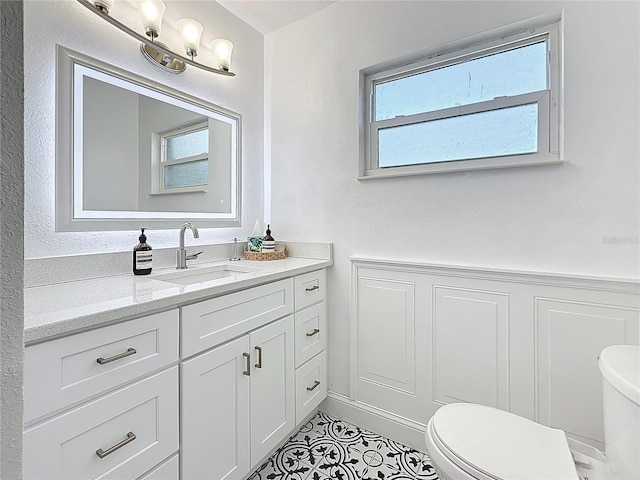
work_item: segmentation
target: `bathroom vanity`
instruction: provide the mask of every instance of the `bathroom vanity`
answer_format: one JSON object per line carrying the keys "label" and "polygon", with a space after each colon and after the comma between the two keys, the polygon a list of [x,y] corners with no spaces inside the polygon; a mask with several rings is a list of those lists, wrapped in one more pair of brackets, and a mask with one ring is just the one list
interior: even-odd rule
{"label": "bathroom vanity", "polygon": [[169,270],[143,278],[124,275],[26,289],[24,479],[114,478],[149,479],[240,479],[245,477],[313,413],[326,395],[326,269],[332,261],[291,258],[274,262],[244,262],[203,265],[179,273]]}

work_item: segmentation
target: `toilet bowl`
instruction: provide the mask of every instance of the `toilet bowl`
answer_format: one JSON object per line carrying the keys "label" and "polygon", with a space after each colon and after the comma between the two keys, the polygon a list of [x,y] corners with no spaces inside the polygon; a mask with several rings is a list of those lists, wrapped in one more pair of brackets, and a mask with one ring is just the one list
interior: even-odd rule
{"label": "toilet bowl", "polygon": [[[606,462],[601,462],[602,454],[592,449],[597,454],[588,459],[579,451],[569,448],[580,443],[566,438],[564,431],[542,425],[511,413],[487,406],[464,403],[449,404],[440,408],[428,423],[425,438],[427,450],[440,480],[476,479],[481,480],[512,479],[527,480],[584,479],[640,479],[640,346],[611,346],[602,351],[599,363],[603,378],[603,403],[605,426]],[[592,448],[582,444],[581,451]]]}

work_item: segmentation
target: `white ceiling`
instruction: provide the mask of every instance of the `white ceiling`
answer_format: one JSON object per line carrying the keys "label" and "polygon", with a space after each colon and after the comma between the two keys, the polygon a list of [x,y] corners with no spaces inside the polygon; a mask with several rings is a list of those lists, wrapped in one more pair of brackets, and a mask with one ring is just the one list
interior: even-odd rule
{"label": "white ceiling", "polygon": [[269,33],[312,14],[334,3],[334,1],[306,0],[218,0],[218,3],[258,31],[264,35]]}

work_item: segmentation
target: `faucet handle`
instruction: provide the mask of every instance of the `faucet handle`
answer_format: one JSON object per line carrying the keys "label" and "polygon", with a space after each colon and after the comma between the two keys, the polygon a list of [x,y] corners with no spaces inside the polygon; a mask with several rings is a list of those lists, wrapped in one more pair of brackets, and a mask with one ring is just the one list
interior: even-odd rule
{"label": "faucet handle", "polygon": [[190,254],[186,255],[186,260],[192,260],[197,259],[199,255],[203,253],[202,251],[192,254]]}

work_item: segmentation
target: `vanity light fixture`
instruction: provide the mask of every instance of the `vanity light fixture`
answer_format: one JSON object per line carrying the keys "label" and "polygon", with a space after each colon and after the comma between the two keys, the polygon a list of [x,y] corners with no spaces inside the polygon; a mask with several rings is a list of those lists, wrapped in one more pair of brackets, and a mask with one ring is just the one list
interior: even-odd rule
{"label": "vanity light fixture", "polygon": [[210,72],[228,76],[236,76],[229,69],[233,45],[228,39],[214,39],[209,45],[216,59],[218,67],[216,68],[194,61],[198,53],[203,28],[201,24],[195,20],[184,18],[177,21],[176,26],[182,37],[186,56],[175,53],[164,44],[156,40],[159,35],[163,17],[166,7],[162,0],[146,0],[141,3],[141,9],[142,25],[145,32],[145,36],[138,33],[114,18],[109,13],[113,5],[113,0],[76,0],[81,4],[109,23],[141,42],[140,49],[144,56],[155,65],[164,70],[173,73],[180,73],[185,70],[187,64]]}

